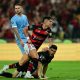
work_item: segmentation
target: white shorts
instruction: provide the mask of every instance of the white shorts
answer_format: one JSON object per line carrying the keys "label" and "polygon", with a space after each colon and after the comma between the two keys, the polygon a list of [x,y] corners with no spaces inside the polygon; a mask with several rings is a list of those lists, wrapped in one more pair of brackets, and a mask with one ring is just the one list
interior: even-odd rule
{"label": "white shorts", "polygon": [[27,43],[25,44],[24,45],[24,49],[27,55],[28,53],[29,55],[30,50],[36,49],[34,45],[33,44],[29,44]]}

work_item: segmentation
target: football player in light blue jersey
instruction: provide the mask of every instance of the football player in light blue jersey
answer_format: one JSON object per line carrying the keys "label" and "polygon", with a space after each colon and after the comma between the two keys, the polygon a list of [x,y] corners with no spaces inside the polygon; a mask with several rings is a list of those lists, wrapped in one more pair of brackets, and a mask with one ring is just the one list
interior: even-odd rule
{"label": "football player in light blue jersey", "polygon": [[[23,54],[22,58],[20,60],[18,65],[19,65],[20,68],[25,62],[29,60],[29,55],[33,60],[34,62],[38,64],[38,55],[36,49],[32,43],[31,42],[28,35],[28,27],[29,25],[27,17],[22,13],[23,11],[23,6],[22,8],[21,4],[16,4],[15,7],[15,14],[11,19],[11,26],[15,36],[16,42],[20,49]],[[31,76],[30,71],[29,73],[30,78]]]}
{"label": "football player in light blue jersey", "polygon": [[[22,8],[21,4],[16,4],[15,7],[15,14],[11,19],[11,26],[15,36],[16,42],[20,49],[23,54],[23,56],[19,62],[20,62],[20,65],[22,65],[26,62],[25,61],[29,59],[29,51],[28,44],[30,42],[31,42],[28,36],[28,27],[29,25],[28,20],[26,16],[26,15],[23,14],[23,6]],[[35,49],[35,52],[34,52],[32,57],[34,58],[38,56],[35,55],[38,53],[35,53],[36,51],[35,47],[31,44],[30,43],[30,47],[33,49],[30,50]],[[26,46],[27,49],[25,51],[25,44]],[[32,48],[32,47],[33,47],[34,48]],[[27,42],[28,42],[28,43],[27,43]]]}
{"label": "football player in light blue jersey", "polygon": [[16,41],[22,53],[24,53],[24,51],[23,47],[24,43],[25,43],[29,40],[27,40],[27,36],[25,35],[23,31],[24,31],[25,28],[28,28],[29,25],[28,20],[26,16],[24,14],[20,13],[20,10],[16,8],[16,9],[14,10],[18,12],[15,12],[19,14],[15,14],[11,19],[11,24],[13,31],[14,32]]}

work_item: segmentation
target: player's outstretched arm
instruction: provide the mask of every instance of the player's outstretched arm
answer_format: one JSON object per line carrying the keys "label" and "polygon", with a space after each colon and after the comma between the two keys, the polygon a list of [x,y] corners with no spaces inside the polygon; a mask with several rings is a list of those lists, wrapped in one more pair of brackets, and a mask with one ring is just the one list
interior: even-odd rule
{"label": "player's outstretched arm", "polygon": [[46,77],[46,73],[48,66],[48,64],[45,64],[43,67],[43,77],[45,78]]}
{"label": "player's outstretched arm", "polygon": [[38,77],[41,78],[43,70],[43,66],[41,62],[38,62]]}

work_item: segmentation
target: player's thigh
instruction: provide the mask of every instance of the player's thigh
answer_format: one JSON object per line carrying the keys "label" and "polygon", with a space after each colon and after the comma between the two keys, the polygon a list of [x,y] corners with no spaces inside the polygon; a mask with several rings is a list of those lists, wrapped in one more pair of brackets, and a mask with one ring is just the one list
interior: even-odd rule
{"label": "player's thigh", "polygon": [[21,42],[17,41],[17,44],[22,54],[26,53],[25,52],[24,47],[19,43]]}
{"label": "player's thigh", "polygon": [[34,49],[30,50],[30,57],[33,58],[38,58],[38,54],[36,50],[37,49]]}
{"label": "player's thigh", "polygon": [[19,61],[20,66],[21,66],[26,63],[29,59],[29,58],[28,54],[24,53],[26,54],[23,54],[21,59]]}
{"label": "player's thigh", "polygon": [[38,54],[36,49],[34,45],[32,43],[30,46],[30,56],[33,58],[38,58]]}

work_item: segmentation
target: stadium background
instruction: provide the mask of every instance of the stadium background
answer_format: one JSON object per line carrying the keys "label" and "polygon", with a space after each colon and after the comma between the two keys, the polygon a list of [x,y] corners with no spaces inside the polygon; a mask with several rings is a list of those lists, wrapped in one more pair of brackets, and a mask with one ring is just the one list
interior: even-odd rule
{"label": "stadium background", "polygon": [[[59,44],[57,53],[56,56],[58,57],[54,59],[56,59],[60,58],[61,54],[64,57],[64,53],[66,56],[66,58],[62,58],[63,59],[72,60],[70,59],[74,60],[72,59],[76,58],[80,56],[76,56],[78,54],[79,55],[79,51],[80,35],[80,0],[8,0],[10,1],[4,0],[0,0],[0,44],[1,42],[0,47],[0,61],[3,57],[3,61],[5,59],[7,59],[7,57],[5,58],[4,59],[5,55],[9,56],[9,60],[11,55],[13,56],[14,55],[12,54],[17,55],[17,59],[19,59],[18,54],[20,57],[20,52],[16,45],[15,46],[15,41],[14,36],[10,28],[10,19],[14,14],[14,5],[17,3],[21,3],[24,9],[24,12],[27,16],[29,20],[30,26],[31,31],[30,29],[31,32],[32,30],[32,28],[34,24],[40,23],[43,17],[46,16],[50,16],[54,17],[54,16],[56,17],[56,21],[54,25],[53,25],[54,27],[52,28],[53,34],[53,43],[61,43],[63,44]],[[71,56],[72,53],[73,58],[67,58]],[[47,40],[44,42],[47,43]],[[13,59],[14,61],[14,58],[10,58]],[[7,44],[2,44],[5,43]],[[65,44],[66,42],[66,46]],[[44,44],[43,46],[45,46]],[[67,45],[68,44],[70,45]],[[13,46],[15,47],[12,47]]]}
{"label": "stadium background", "polygon": [[[58,50],[55,56],[54,61],[54,70],[55,74],[53,75],[51,75],[55,77],[55,80],[79,80],[80,79],[79,77],[80,75],[78,74],[77,74],[80,69],[78,66],[80,66],[80,0],[0,0],[0,64],[3,64],[0,67],[1,68],[6,62],[6,61],[10,61],[19,60],[22,55],[20,53],[19,49],[16,44],[14,38],[14,36],[10,28],[10,19],[14,14],[14,10],[13,8],[14,4],[18,3],[18,2],[22,4],[24,8],[24,12],[27,16],[29,20],[30,26],[32,28],[34,24],[40,23],[43,17],[46,16],[50,16],[54,17],[55,16],[57,21],[56,22],[53,26],[55,26],[52,28],[53,34],[53,43],[58,45]],[[56,79],[56,76],[72,77],[76,77],[75,79],[72,78],[70,79],[66,79],[60,78]],[[66,68],[67,70],[67,71],[72,70],[72,74],[69,76],[69,72],[67,73],[59,73],[61,72],[58,70],[66,71]],[[43,44],[39,50],[48,45],[47,40],[46,40],[44,44]],[[53,74],[51,70],[52,70],[52,64],[50,64],[48,74],[51,73]],[[59,63],[55,61],[69,61],[69,62],[59,62]],[[60,67],[62,67],[60,63],[63,63],[61,64],[65,67],[63,69]],[[70,64],[72,64],[71,68],[70,65]],[[78,76],[79,79],[77,79],[76,79]],[[74,61],[72,62],[74,63],[70,62],[71,61]],[[11,63],[9,62],[7,62],[7,63]],[[64,75],[62,75],[62,74],[66,74]],[[75,61],[75,66],[74,64]],[[51,80],[53,80],[52,78]],[[76,62],[77,61],[79,62]],[[67,68],[66,67],[67,65]]]}

